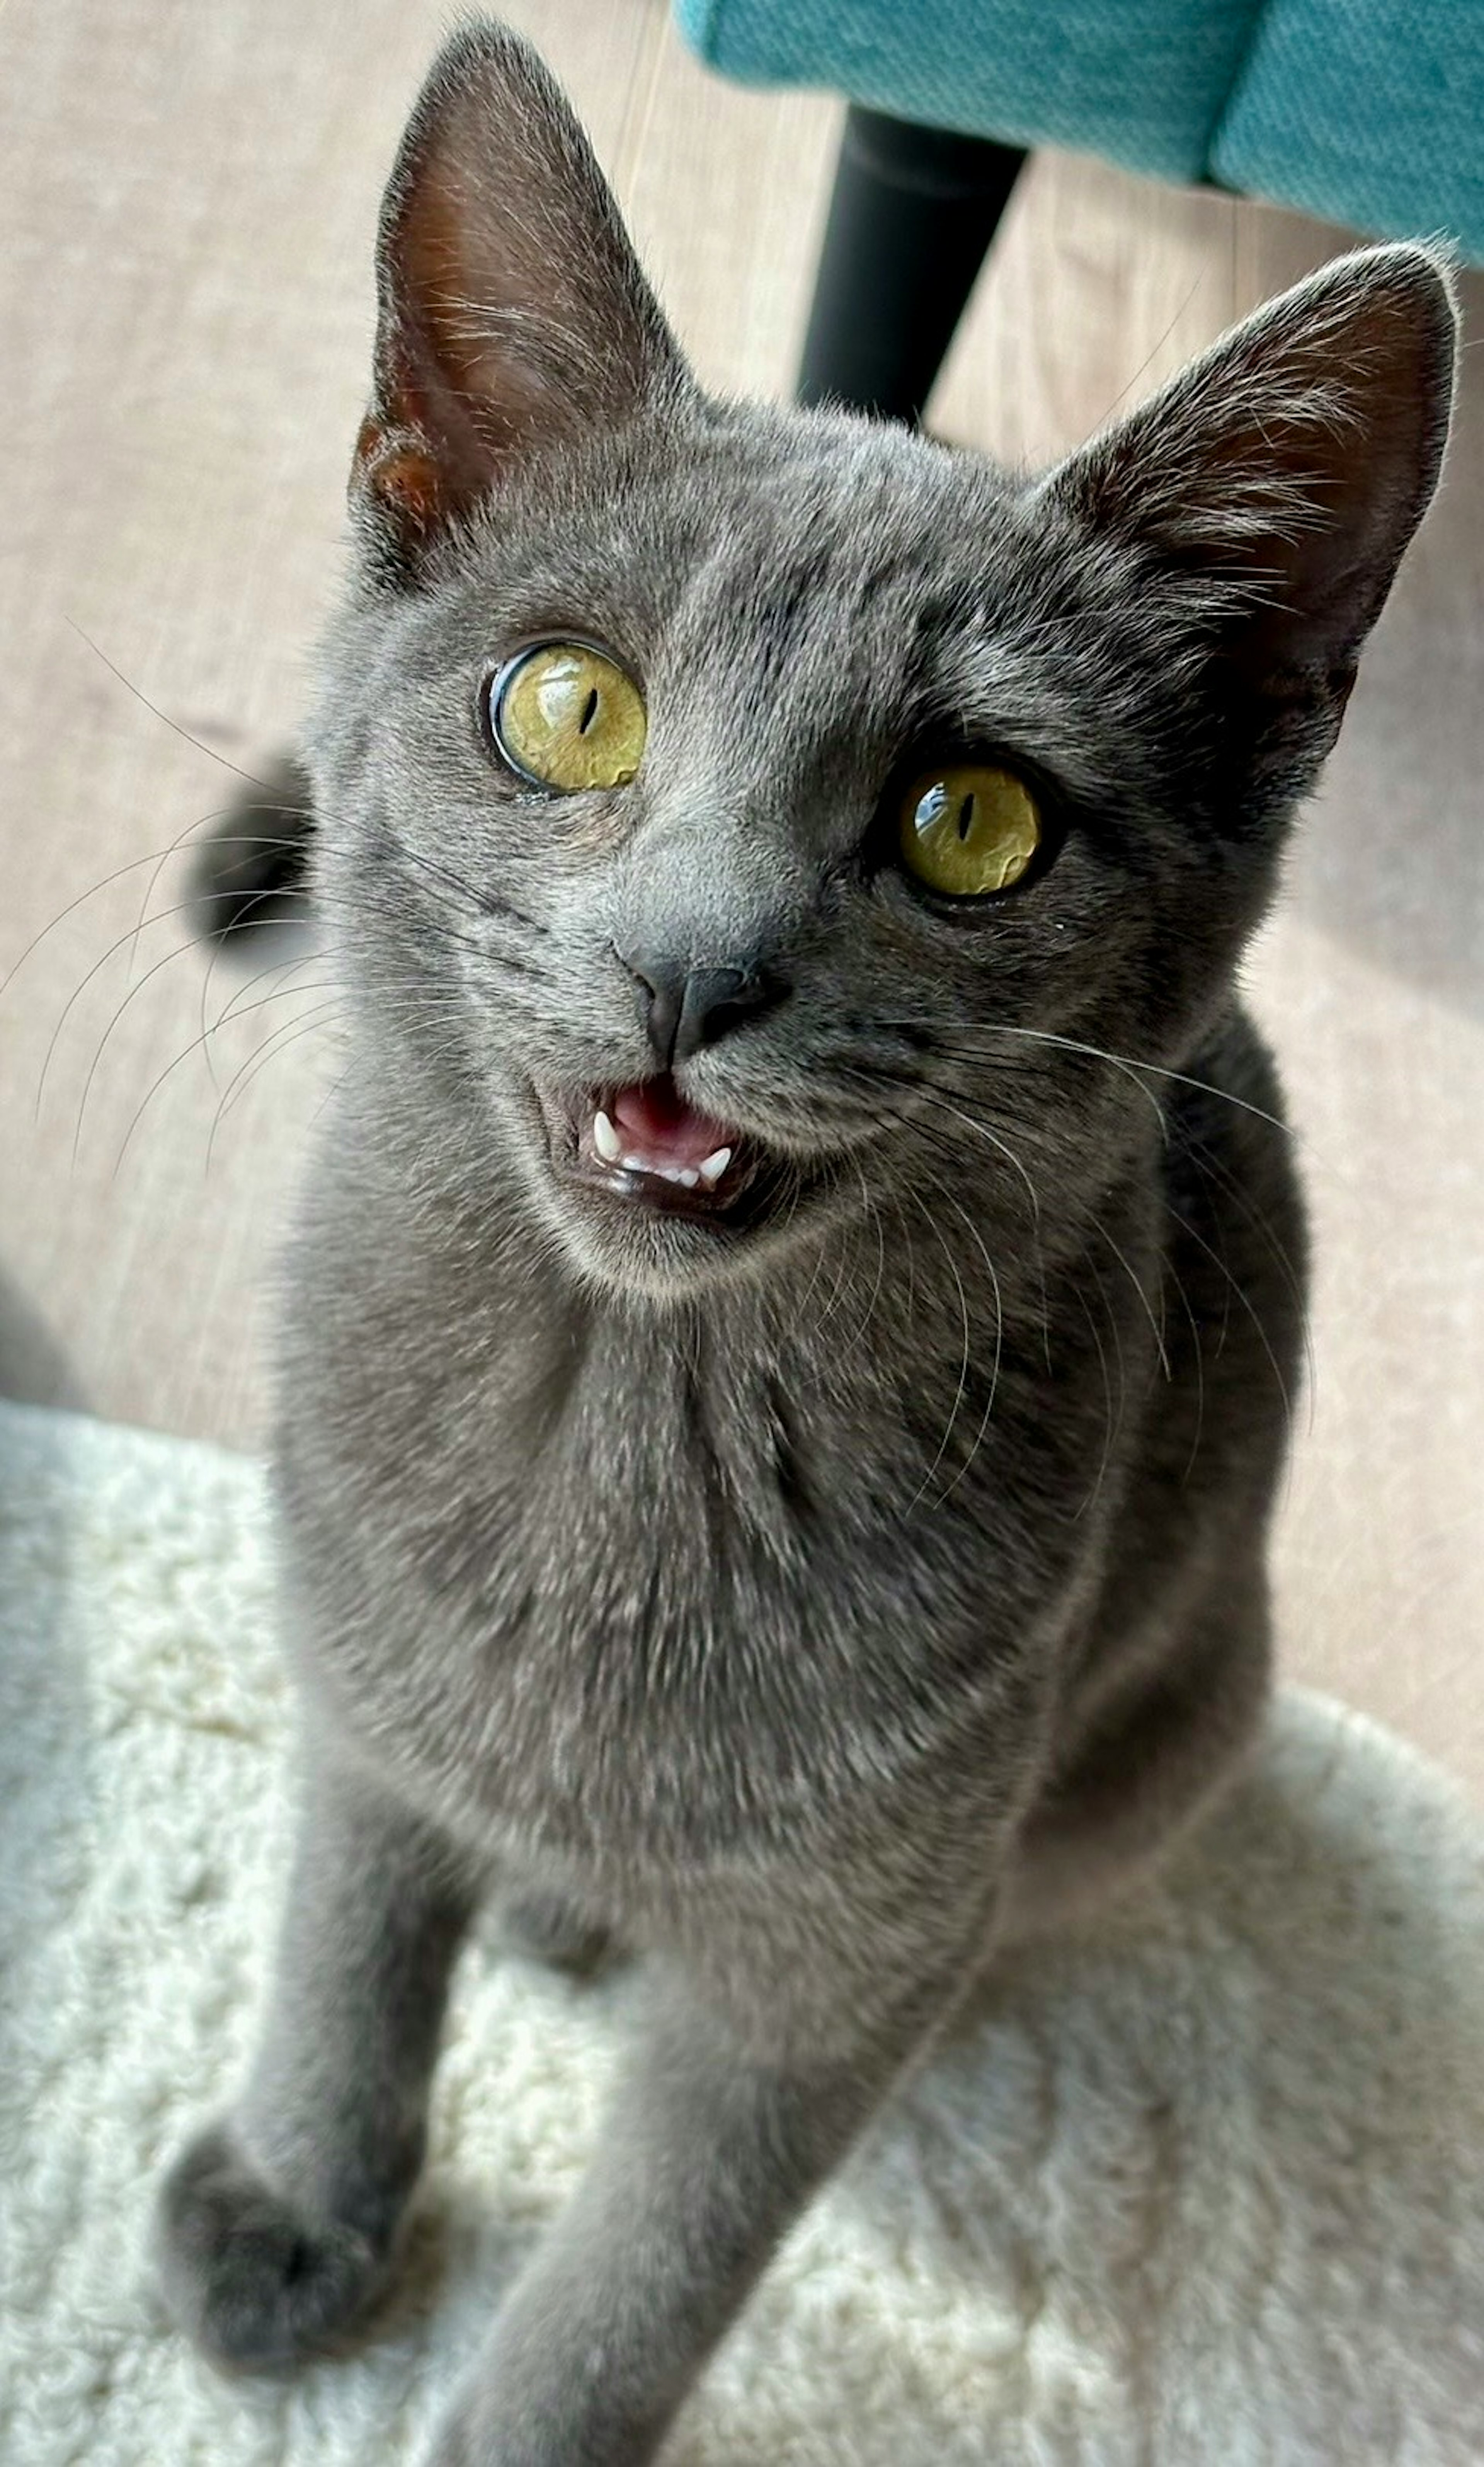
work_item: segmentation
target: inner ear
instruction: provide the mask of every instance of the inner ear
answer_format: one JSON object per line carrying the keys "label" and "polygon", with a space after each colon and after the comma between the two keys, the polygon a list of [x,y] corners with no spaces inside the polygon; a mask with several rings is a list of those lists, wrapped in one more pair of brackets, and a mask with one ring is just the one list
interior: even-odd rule
{"label": "inner ear", "polygon": [[1087,447],[1046,483],[1049,495],[1084,522],[1140,546],[1196,588],[1227,661],[1269,696],[1325,694],[1341,705],[1363,641],[1384,602],[1399,561],[1436,487],[1450,406],[1456,325],[1446,269],[1425,249],[1401,246],[1364,251],[1332,264],[1237,328],[1147,405]]}
{"label": "inner ear", "polygon": [[378,315],[371,403],[357,442],[351,491],[380,545],[404,565],[490,491],[514,464],[582,436],[622,427],[655,397],[686,383],[684,364],[640,268],[608,186],[562,93],[528,46],[503,27],[462,29],[440,53],[413,113],[383,204],[377,258]]}

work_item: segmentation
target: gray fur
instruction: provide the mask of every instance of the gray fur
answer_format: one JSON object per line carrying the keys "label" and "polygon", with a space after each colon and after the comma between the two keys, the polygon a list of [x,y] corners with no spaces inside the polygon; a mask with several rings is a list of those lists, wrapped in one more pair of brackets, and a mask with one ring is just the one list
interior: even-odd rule
{"label": "gray fur", "polygon": [[[1271,894],[1286,823],[1335,736],[1359,649],[1437,475],[1453,344],[1447,283],[1422,251],[1381,250],[1328,268],[1060,472],[1032,486],[909,434],[845,417],[716,405],[695,390],[647,294],[580,133],[524,46],[475,28],[448,47],[412,124],[383,222],[376,389],[356,468],[356,582],[327,651],[312,739],[319,876],[353,1023],[349,1062],[310,1180],[285,1284],[278,1463],[285,1619],[305,1714],[303,1832],[259,2057],[236,2108],[179,2162],[164,2200],[163,2267],[180,2319],[218,2360],[291,2362],[353,2320],[385,2279],[416,2168],[445,1979],[479,1898],[506,1891],[576,1948],[613,1939],[647,1959],[651,2014],[584,2187],[502,2310],[435,2455],[438,2467],[639,2467],[789,2223],[1001,1941],[1055,1924],[1163,1851],[1230,1776],[1260,1721],[1270,1663],[1264,1545],[1300,1349],[1303,1234],[1271,1067],[1233,996],[1234,964]],[[642,1079],[652,1067],[624,950],[661,943],[707,965],[770,971],[780,997],[679,1067],[686,1097],[767,1147],[752,1224],[734,1233],[574,1191],[554,1168],[541,1104]],[[1040,880],[971,915],[933,903],[894,868],[877,810],[913,746],[988,741],[1039,779],[1066,839]],[[550,629],[611,643],[646,687],[651,736],[631,787],[551,800],[501,770],[474,717],[480,676],[516,643]]]}

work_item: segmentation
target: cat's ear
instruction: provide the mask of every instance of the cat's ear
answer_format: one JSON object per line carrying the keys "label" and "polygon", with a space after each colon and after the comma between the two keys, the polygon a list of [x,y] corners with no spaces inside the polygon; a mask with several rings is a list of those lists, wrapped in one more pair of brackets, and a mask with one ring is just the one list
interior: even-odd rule
{"label": "cat's ear", "polygon": [[357,440],[351,501],[381,559],[410,572],[432,542],[524,459],[587,434],[620,427],[659,393],[686,383],[682,360],[634,255],[610,191],[567,101],[534,53],[507,29],[482,23],[457,32],[438,58],[414,110],[383,204],[377,257],[378,316],[371,405]]}
{"label": "cat's ear", "polygon": [[1235,328],[1159,395],[1075,455],[1044,484],[1047,496],[1098,532],[1142,546],[1166,572],[1177,570],[1214,632],[1214,648],[1261,701],[1304,707],[1326,743],[1338,728],[1361,645],[1382,608],[1403,554],[1432,495],[1449,428],[1457,326],[1446,265],[1424,248],[1402,245],[1362,251],[1333,262]]}

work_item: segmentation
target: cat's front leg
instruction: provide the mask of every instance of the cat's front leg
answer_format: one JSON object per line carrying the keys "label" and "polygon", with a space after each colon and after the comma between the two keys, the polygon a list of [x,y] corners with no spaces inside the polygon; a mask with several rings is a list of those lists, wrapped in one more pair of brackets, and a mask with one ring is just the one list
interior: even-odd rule
{"label": "cat's front leg", "polygon": [[453,1959],[475,1903],[475,1883],[449,1845],[374,1781],[320,1752],[307,1761],[300,1830],[260,2047],[245,2089],[232,2109],[183,2152],[164,2187],[158,2223],[161,2279],[175,2318],[214,2361],[241,2368],[280,2369],[322,2345],[367,2309],[388,2278],[399,2224],[422,2161],[428,2091]]}
{"label": "cat's front leg", "polygon": [[952,1996],[945,1990],[920,1995],[849,2051],[811,2061],[756,2053],[680,1989],[669,1987],[625,2071],[586,2179],[504,2304],[464,2394],[435,2448],[427,2467],[641,2467],[653,2458],[686,2392],[802,2207],[845,2151]]}

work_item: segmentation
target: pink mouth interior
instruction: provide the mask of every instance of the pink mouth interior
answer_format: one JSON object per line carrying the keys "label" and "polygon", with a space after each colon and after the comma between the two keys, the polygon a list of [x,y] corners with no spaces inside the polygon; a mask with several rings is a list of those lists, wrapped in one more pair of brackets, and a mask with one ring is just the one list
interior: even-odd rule
{"label": "pink mouth interior", "polygon": [[654,1165],[694,1169],[718,1150],[732,1143],[734,1135],[721,1122],[697,1111],[685,1100],[671,1079],[665,1076],[618,1090],[608,1109],[626,1149],[640,1154]]}

